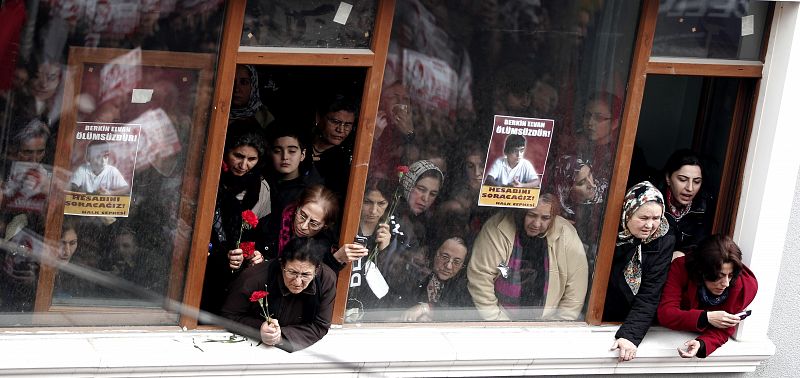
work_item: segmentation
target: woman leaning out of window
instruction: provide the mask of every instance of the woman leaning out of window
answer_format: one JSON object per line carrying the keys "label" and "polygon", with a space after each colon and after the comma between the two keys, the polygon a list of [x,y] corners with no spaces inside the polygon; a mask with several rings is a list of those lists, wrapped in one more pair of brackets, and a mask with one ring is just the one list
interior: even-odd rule
{"label": "woman leaning out of window", "polygon": [[320,340],[329,331],[336,291],[336,275],[329,267],[321,263],[323,255],[329,253],[329,247],[325,242],[309,238],[295,238],[288,242],[280,257],[245,270],[241,276],[231,284],[230,293],[222,309],[222,316],[248,327],[243,330],[239,329],[231,330],[259,340],[268,346],[275,346],[289,352],[304,349]]}

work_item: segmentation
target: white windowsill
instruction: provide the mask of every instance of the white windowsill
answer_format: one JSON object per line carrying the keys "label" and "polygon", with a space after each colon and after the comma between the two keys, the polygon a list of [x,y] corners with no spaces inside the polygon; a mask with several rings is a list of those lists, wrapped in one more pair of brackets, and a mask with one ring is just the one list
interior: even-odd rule
{"label": "white windowsill", "polygon": [[210,376],[310,374],[417,376],[477,376],[563,374],[627,374],[729,372],[752,371],[776,350],[768,339],[729,342],[707,359],[680,359],[675,348],[693,335],[653,328],[642,344],[634,362],[617,363],[614,353],[609,350],[616,327],[567,326],[562,327],[449,327],[445,328],[419,327],[333,329],[323,340],[306,350],[290,354],[274,348],[258,347],[249,341],[237,343],[210,343],[205,340],[227,338],[230,334],[223,331],[163,331],[141,330],[82,333],[43,331],[21,333],[10,331],[0,332],[0,376],[63,375]]}

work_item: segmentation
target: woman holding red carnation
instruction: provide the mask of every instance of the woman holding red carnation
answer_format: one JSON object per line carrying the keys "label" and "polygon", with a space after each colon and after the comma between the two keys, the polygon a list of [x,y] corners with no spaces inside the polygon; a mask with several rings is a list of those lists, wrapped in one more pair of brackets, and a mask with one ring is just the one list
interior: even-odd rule
{"label": "woman holding red carnation", "polygon": [[[262,136],[255,130],[246,130],[230,136],[226,141],[216,203],[201,303],[201,309],[218,315],[226,295],[228,285],[241,268],[254,265],[263,261],[261,254],[255,250],[247,259],[239,245],[255,239],[254,233],[242,225],[256,224],[258,219],[265,217],[270,213],[270,189],[267,183],[261,176],[259,167],[265,155],[266,149]],[[245,213],[255,218],[245,222],[241,214]]]}
{"label": "woman holding red carnation", "polygon": [[329,247],[325,242],[311,238],[294,238],[285,245],[281,257],[246,270],[231,286],[231,290],[222,308],[222,316],[249,327],[249,331],[244,332],[246,336],[256,339],[269,346],[275,346],[289,352],[303,349],[315,343],[327,334],[330,326],[336,289],[336,275],[329,267],[321,263],[321,257],[328,252]]}

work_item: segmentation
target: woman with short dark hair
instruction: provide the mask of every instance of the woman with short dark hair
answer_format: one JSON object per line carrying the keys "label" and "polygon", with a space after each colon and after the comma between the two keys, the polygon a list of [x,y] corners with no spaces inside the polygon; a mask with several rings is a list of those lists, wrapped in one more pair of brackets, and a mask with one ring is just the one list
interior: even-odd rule
{"label": "woman with short dark hair", "polygon": [[[222,316],[249,327],[245,334],[270,346],[275,346],[289,352],[303,349],[315,343],[328,333],[336,290],[336,275],[329,267],[321,263],[323,255],[329,253],[327,243],[310,238],[294,238],[284,247],[282,257],[246,270],[231,286],[230,293],[222,309]],[[252,294],[266,290],[264,301],[266,305],[264,310]],[[264,316],[264,311],[268,311],[269,321]]]}
{"label": "woman with short dark hair", "polygon": [[700,333],[698,337],[684,343],[685,349],[678,348],[680,357],[689,358],[696,356],[702,358],[706,357],[723,344],[734,334],[735,327],[744,318],[740,315],[753,300],[757,291],[757,281],[753,273],[741,261],[741,251],[731,238],[725,235],[717,234],[704,239],[694,251],[689,252],[685,257],[678,257],[672,263],[669,274],[658,309],[658,321],[664,326],[672,329]]}

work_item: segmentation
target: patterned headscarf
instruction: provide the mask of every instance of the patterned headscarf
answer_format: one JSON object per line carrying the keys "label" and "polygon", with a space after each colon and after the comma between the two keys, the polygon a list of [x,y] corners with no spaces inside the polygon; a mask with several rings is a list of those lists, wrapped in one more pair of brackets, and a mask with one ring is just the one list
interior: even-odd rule
{"label": "patterned headscarf", "polygon": [[250,74],[251,80],[251,91],[249,101],[245,107],[239,108],[231,108],[229,119],[232,121],[234,120],[245,119],[253,117],[258,110],[262,105],[258,88],[259,88],[257,71],[253,65],[245,65]]}
{"label": "patterned headscarf", "polygon": [[647,202],[655,202],[662,206],[661,221],[659,227],[647,239],[642,241],[645,244],[663,236],[668,232],[669,228],[667,220],[664,216],[665,201],[662,194],[653,184],[648,181],[644,181],[635,185],[628,190],[625,196],[623,204],[623,209],[621,218],[623,231],[618,234],[617,246],[618,245],[633,241],[633,236],[627,227],[627,222],[636,211]]}
{"label": "patterned headscarf", "polygon": [[411,191],[420,177],[426,172],[433,170],[437,172],[443,186],[444,183],[443,172],[429,160],[421,160],[414,163],[409,167],[409,171],[403,175],[400,182],[402,189],[403,198],[408,199]]}
{"label": "patterned headscarf", "polygon": [[[566,215],[568,218],[574,214],[572,207],[572,203],[569,198],[571,190],[575,183],[575,179],[583,166],[588,166],[592,168],[591,162],[587,159],[574,155],[564,155],[559,158],[554,169],[554,179],[556,190],[562,209],[562,215]],[[605,193],[607,184],[601,182],[595,178],[595,184],[596,188],[594,197],[584,201],[582,204],[593,204],[602,202],[602,197]]]}

